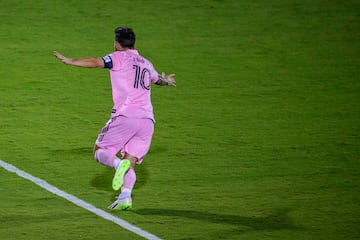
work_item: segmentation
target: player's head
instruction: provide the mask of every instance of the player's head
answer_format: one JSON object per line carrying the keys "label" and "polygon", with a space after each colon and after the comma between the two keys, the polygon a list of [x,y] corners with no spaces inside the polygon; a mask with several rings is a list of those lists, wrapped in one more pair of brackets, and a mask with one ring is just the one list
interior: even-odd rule
{"label": "player's head", "polygon": [[119,43],[123,49],[124,48],[134,49],[135,43],[136,37],[135,39],[135,34],[131,28],[125,27],[119,27],[115,29],[115,41]]}

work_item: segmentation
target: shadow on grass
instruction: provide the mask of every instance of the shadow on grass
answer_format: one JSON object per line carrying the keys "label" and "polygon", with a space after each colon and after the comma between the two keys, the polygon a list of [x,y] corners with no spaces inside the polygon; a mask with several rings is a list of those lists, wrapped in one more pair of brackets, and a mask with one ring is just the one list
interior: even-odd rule
{"label": "shadow on grass", "polygon": [[230,215],[201,212],[197,211],[189,210],[182,210],[160,209],[140,209],[138,210],[133,210],[134,213],[141,215],[154,215],[176,217],[183,217],[210,223],[225,224],[236,225],[240,225],[248,227],[254,230],[293,230],[300,229],[300,227],[294,225],[291,220],[287,214],[290,210],[282,209],[278,210],[274,213],[267,216],[261,217],[247,217],[236,215]]}
{"label": "shadow on grass", "polygon": [[89,155],[87,156],[92,157],[92,151],[93,151],[92,147],[78,147],[80,148],[66,149],[61,149],[49,150],[54,154],[62,154],[79,155]]}
{"label": "shadow on grass", "polygon": [[111,186],[112,180],[112,178],[114,174],[114,170],[113,169],[104,167],[104,168],[103,172],[95,175],[91,180],[90,184],[94,187],[100,190],[110,192],[114,192],[114,189],[113,191]]}

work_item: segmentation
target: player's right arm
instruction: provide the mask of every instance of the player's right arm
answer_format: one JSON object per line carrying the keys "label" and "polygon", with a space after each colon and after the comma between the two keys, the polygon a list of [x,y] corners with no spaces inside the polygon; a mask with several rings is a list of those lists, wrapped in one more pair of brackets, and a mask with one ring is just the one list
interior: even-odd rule
{"label": "player's right arm", "polygon": [[65,64],[71,65],[79,67],[92,68],[104,68],[105,64],[103,59],[101,58],[90,57],[77,59],[69,58],[68,58],[64,56],[58,52],[54,51],[54,56]]}

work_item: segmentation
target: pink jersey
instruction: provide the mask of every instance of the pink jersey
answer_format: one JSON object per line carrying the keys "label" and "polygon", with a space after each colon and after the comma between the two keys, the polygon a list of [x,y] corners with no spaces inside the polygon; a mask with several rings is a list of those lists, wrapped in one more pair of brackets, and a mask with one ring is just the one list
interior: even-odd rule
{"label": "pink jersey", "polygon": [[146,118],[154,120],[153,109],[151,102],[151,96],[150,85],[158,80],[158,74],[150,61],[139,55],[138,51],[130,49],[125,51],[116,51],[104,57],[105,67],[110,68],[110,76],[112,88],[112,95],[114,104],[113,111],[113,115],[120,115],[131,118]]}

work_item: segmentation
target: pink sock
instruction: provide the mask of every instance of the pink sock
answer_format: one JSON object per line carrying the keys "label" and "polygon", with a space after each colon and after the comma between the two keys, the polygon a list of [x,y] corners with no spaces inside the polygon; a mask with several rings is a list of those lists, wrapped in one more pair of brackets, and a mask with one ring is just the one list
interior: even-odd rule
{"label": "pink sock", "polygon": [[104,149],[98,149],[95,153],[95,154],[94,158],[100,163],[107,166],[112,167],[114,167],[114,161],[118,159],[120,161],[120,159],[117,158],[116,155],[111,152],[111,151]]}
{"label": "pink sock", "polygon": [[131,191],[133,188],[135,184],[136,180],[136,174],[133,168],[131,166],[127,172],[124,177],[124,182],[122,188],[122,190],[127,189]]}

